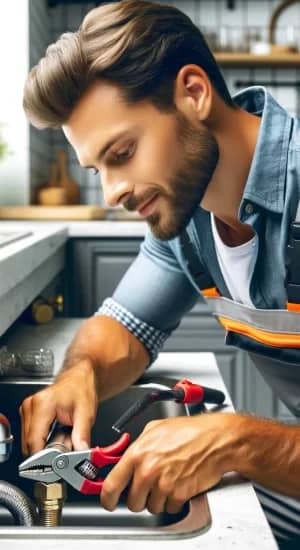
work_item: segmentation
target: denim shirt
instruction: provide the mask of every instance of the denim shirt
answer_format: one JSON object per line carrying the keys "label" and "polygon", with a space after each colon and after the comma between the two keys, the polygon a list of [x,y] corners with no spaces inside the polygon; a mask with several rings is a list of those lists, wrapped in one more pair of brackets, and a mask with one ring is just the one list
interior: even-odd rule
{"label": "denim shirt", "polygon": [[[263,86],[254,86],[241,91],[233,97],[234,102],[244,110],[261,117],[261,122],[254,154],[239,209],[239,220],[252,226],[258,237],[257,253],[253,260],[250,281],[250,296],[255,308],[272,309],[285,309],[286,295],[284,282],[286,273],[285,262],[290,223],[295,217],[300,195],[300,119],[291,117]],[[199,297],[199,290],[183,254],[179,237],[166,241],[160,241],[148,230],[137,257],[117,287],[112,297],[106,300],[96,314],[110,315],[122,323],[142,341],[148,350],[153,362],[164,341],[178,325],[181,319],[195,304]],[[199,206],[188,225],[187,230],[201,263],[210,274],[216,286],[224,297],[231,298],[218,264],[211,226],[210,214]],[[234,335],[226,339],[226,343],[244,348],[242,335]]]}

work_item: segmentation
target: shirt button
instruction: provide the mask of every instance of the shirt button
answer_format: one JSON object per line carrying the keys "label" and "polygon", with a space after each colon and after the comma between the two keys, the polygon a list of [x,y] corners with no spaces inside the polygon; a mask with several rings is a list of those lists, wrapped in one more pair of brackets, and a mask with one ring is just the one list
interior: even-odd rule
{"label": "shirt button", "polygon": [[254,209],[253,205],[251,203],[247,203],[245,206],[245,212],[248,214],[252,214]]}

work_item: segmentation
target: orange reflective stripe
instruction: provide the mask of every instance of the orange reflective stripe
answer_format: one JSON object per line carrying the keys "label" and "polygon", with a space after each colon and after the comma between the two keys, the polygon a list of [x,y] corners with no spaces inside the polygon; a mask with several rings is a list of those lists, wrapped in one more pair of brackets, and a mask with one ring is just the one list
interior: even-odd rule
{"label": "orange reflective stripe", "polygon": [[223,317],[219,316],[218,318],[223,327],[227,330],[242,334],[251,338],[264,344],[271,345],[277,347],[300,347],[300,334],[292,334],[276,333],[268,331],[261,329],[255,328],[244,323]]}
{"label": "orange reflective stripe", "polygon": [[202,294],[206,297],[219,297],[221,296],[216,287],[212,287],[207,289],[201,290],[201,294]]}
{"label": "orange reflective stripe", "polygon": [[286,304],[287,310],[296,312],[300,312],[300,304],[295,303],[291,303],[287,302]]}

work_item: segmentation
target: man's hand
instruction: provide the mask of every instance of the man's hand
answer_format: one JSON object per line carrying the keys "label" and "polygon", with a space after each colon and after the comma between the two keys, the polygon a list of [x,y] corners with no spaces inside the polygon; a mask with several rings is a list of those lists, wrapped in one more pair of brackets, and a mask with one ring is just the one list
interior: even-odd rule
{"label": "man's hand", "polygon": [[54,419],[65,425],[73,426],[72,435],[72,443],[75,450],[80,450],[90,446],[90,431],[95,419],[99,402],[114,396],[119,393],[140,377],[149,363],[149,355],[144,345],[119,322],[106,316],[93,316],[85,321],[76,334],[66,354],[65,361],[61,372],[53,385],[27,398],[19,408],[22,422],[22,450],[25,455],[31,454],[42,449],[45,445],[50,428]]}
{"label": "man's hand", "polygon": [[156,514],[165,511],[169,513],[178,513],[185,502],[195,495],[208,489],[219,482],[223,474],[227,471],[227,459],[231,449],[231,436],[228,421],[232,415],[228,414],[210,413],[192,417],[179,417],[149,422],[140,436],[127,450],[105,480],[101,492],[101,504],[107,509],[111,511],[116,507],[122,491],[130,484],[127,502],[128,508],[134,512],[138,512],[146,508],[152,513]]}
{"label": "man's hand", "polygon": [[287,425],[268,419],[262,419],[249,415],[230,413],[208,413],[193,417],[182,417],[150,422],[139,437],[127,450],[105,480],[101,493],[101,504],[109,510],[113,510],[117,505],[121,492],[129,485],[129,489],[127,505],[130,510],[137,512],[146,508],[154,514],[165,510],[170,513],[177,513],[188,499],[218,483],[224,473],[234,471],[270,489],[300,500],[300,426]]}
{"label": "man's hand", "polygon": [[30,455],[44,448],[51,425],[55,418],[61,424],[73,426],[72,435],[72,445],[75,450],[81,450],[90,446],[90,431],[95,419],[98,403],[94,370],[89,360],[82,360],[74,367],[61,373],[54,384],[25,399],[19,410],[22,422],[22,450],[24,455]]}

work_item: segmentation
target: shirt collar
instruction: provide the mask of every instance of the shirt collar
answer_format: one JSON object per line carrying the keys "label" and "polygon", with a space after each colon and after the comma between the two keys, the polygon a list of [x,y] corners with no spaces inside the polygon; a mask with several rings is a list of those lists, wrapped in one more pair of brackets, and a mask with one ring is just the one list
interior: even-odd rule
{"label": "shirt collar", "polygon": [[261,123],[253,158],[244,191],[240,209],[240,218],[242,222],[248,216],[245,212],[245,206],[249,201],[277,213],[282,213],[284,205],[284,194],[287,160],[292,121],[285,109],[281,107],[264,86],[253,86],[246,89],[233,96],[233,101],[241,108],[253,114],[261,115]]}

